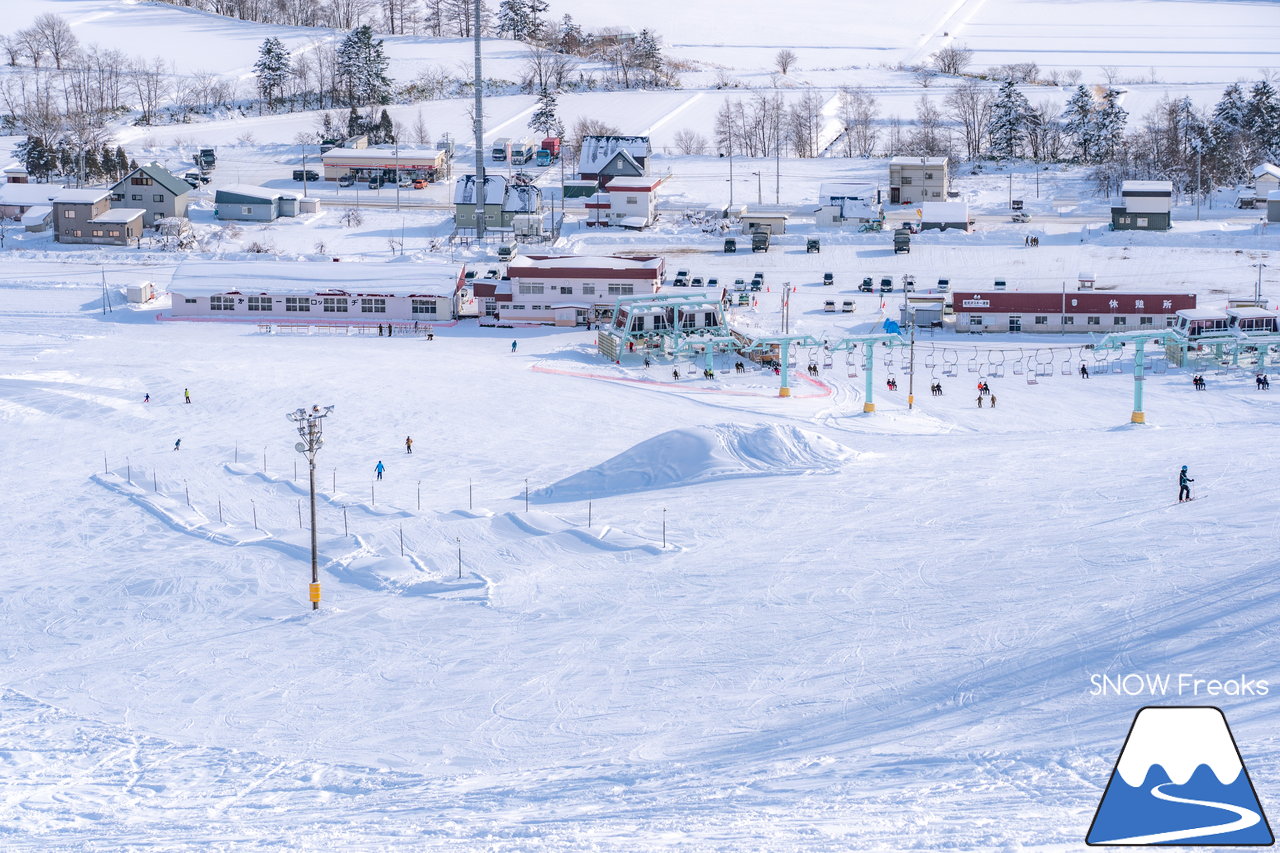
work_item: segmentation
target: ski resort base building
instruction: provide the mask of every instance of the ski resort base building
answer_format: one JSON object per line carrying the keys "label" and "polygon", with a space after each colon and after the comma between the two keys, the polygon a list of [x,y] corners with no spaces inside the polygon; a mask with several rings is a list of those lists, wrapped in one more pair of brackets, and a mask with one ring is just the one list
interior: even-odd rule
{"label": "ski resort base building", "polygon": [[619,297],[655,293],[661,287],[665,272],[665,260],[660,257],[627,258],[608,256],[520,256],[507,267],[508,290],[500,288],[495,297],[497,321],[501,323],[532,323],[572,326],[587,325],[610,314]]}
{"label": "ski resort base building", "polygon": [[980,292],[964,291],[954,293],[953,302],[957,332],[986,333],[1018,332],[1072,334],[1104,334],[1123,331],[1160,330],[1173,326],[1178,311],[1196,308],[1196,296],[1192,294],[1171,294],[1092,292],[1042,293]]}
{"label": "ski resort base building", "polygon": [[284,262],[188,263],[177,269],[170,286],[173,318],[287,322],[310,325],[362,323],[447,322],[455,318],[457,301],[464,287],[463,267],[447,265],[328,263]]}

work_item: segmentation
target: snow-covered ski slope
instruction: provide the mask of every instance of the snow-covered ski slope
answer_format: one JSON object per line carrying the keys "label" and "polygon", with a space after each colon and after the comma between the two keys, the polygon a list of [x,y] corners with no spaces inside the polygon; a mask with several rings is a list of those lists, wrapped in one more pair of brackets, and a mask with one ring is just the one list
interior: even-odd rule
{"label": "snow-covered ski slope", "polygon": [[[1148,427],[1127,426],[1132,381],[1123,375],[990,378],[999,408],[977,410],[971,374],[946,379],[937,398],[877,391],[878,412],[862,417],[862,385],[840,361],[793,400],[777,400],[771,373],[674,384],[631,363],[607,368],[591,356],[588,332],[442,329],[434,339],[261,335],[254,325],[153,322],[154,311],[102,314],[97,283],[0,287],[0,447],[6,460],[0,611],[0,847],[28,851],[128,848],[595,850],[1078,850],[1140,697],[1092,697],[1092,673],[1166,672],[1276,680],[1275,433],[1280,397],[1254,390],[1250,375],[1212,374],[1201,394],[1177,371],[1147,380]],[[285,412],[309,403],[334,404],[318,473],[322,611],[308,610],[306,536],[297,519],[306,479]],[[1264,804],[1274,801],[1280,761],[1274,698],[1220,696]],[[1176,470],[1185,463],[1205,500],[1176,505]],[[563,482],[590,485],[550,503],[540,489]],[[647,458],[672,475],[634,488]]]}

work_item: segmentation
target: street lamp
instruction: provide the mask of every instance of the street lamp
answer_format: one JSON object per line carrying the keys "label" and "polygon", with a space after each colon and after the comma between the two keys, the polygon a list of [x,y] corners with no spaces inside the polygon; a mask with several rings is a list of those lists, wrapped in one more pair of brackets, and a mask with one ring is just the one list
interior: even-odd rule
{"label": "street lamp", "polygon": [[309,592],[313,610],[319,610],[320,586],[318,579],[318,557],[316,523],[316,454],[323,445],[322,432],[324,418],[333,411],[334,406],[326,406],[323,410],[316,404],[311,409],[299,408],[285,416],[295,425],[301,440],[295,444],[295,449],[307,457],[309,469],[311,560],[311,582]]}

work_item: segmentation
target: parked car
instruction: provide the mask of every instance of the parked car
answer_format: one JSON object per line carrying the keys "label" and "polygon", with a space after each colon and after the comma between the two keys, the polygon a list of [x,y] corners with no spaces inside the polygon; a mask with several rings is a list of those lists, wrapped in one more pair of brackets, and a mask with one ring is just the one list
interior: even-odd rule
{"label": "parked car", "polygon": [[313,170],[305,170],[299,169],[292,172],[292,180],[296,182],[313,182],[319,180],[319,174]]}
{"label": "parked car", "polygon": [[368,181],[368,187],[371,189],[381,189],[386,183],[385,177],[379,174],[371,175]]}
{"label": "parked car", "polygon": [[1024,211],[1017,211],[1012,214],[1012,221],[1016,223],[1026,223],[1031,221],[1031,214]]}
{"label": "parked car", "polygon": [[874,289],[874,283],[872,278],[868,276],[864,278],[859,286],[859,291],[866,293],[872,293]]}
{"label": "parked car", "polygon": [[[764,276],[763,272],[757,271],[754,272],[752,281],[753,285],[757,284],[761,287],[763,287],[764,280]],[[757,287],[752,289],[761,289]]]}
{"label": "parked car", "polygon": [[834,283],[834,277],[832,272],[825,272],[823,275],[822,285],[827,286],[832,286]]}
{"label": "parked car", "polygon": [[745,279],[739,278],[734,280],[733,291],[744,291],[748,289]]}
{"label": "parked car", "polygon": [[937,283],[936,291],[940,293],[945,293],[949,292],[949,279],[944,278],[940,278]]}
{"label": "parked car", "polygon": [[736,253],[737,249],[737,243],[736,238],[726,238],[724,241],[724,253]]}
{"label": "parked car", "polygon": [[718,287],[718,278],[714,277],[709,277],[706,281],[706,288],[714,288]]}
{"label": "parked car", "polygon": [[903,290],[906,292],[915,292],[915,279],[913,275],[909,274],[903,274]]}
{"label": "parked car", "polygon": [[879,288],[881,293],[888,293],[893,291],[893,281],[892,277],[886,277],[881,277]]}
{"label": "parked car", "polygon": [[688,286],[689,273],[688,270],[681,269],[676,271],[673,281],[673,285],[678,286]]}
{"label": "parked car", "polygon": [[339,187],[350,187],[354,185],[355,181],[354,175],[350,174],[344,174],[338,178],[337,183]]}
{"label": "parked car", "polygon": [[806,241],[806,253],[820,253],[820,240],[817,238],[808,238]]}
{"label": "parked car", "polygon": [[842,313],[853,313],[855,309],[854,301],[845,299],[842,304]]}
{"label": "parked car", "polygon": [[704,287],[704,278],[701,276],[695,276],[690,279],[689,284],[692,287]]}
{"label": "parked car", "polygon": [[763,280],[758,278],[753,278],[748,285],[751,292],[760,292],[763,288]]}
{"label": "parked car", "polygon": [[824,302],[824,312],[832,313],[836,312],[836,303],[832,300],[828,300]]}

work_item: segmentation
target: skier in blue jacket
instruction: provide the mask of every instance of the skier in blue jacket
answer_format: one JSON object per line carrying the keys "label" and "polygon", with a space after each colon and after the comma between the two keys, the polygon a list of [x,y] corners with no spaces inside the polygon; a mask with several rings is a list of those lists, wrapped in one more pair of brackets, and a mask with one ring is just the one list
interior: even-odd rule
{"label": "skier in blue jacket", "polygon": [[1179,477],[1179,502],[1192,501],[1189,484],[1195,481],[1188,476],[1188,466],[1184,465],[1181,469]]}
{"label": "skier in blue jacket", "polygon": [[376,478],[378,480],[382,480],[385,467],[381,461],[378,462],[375,468]]}

